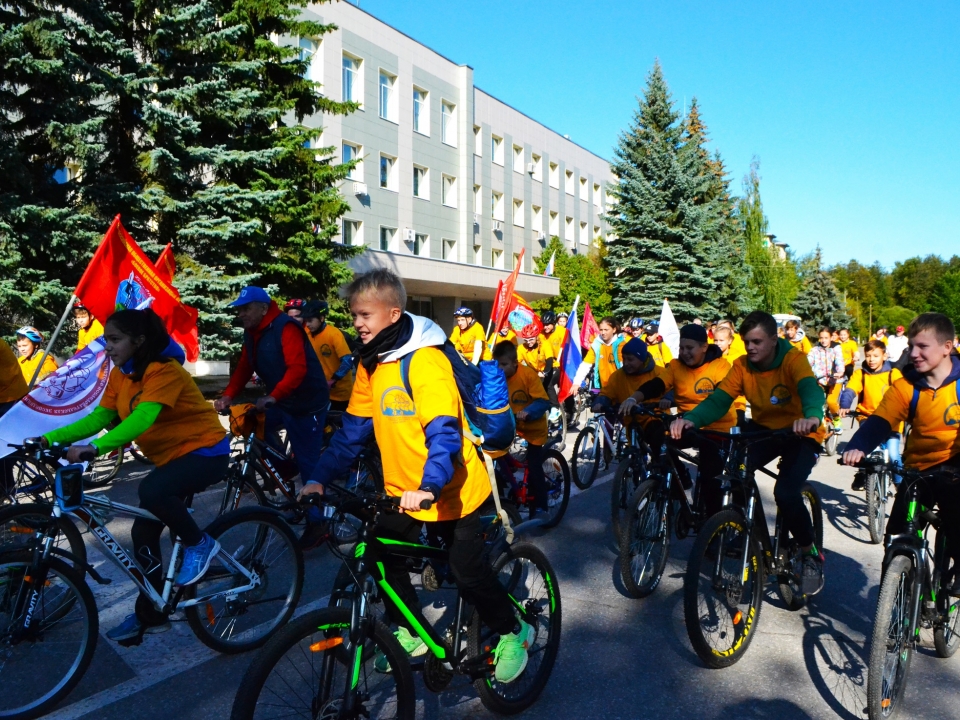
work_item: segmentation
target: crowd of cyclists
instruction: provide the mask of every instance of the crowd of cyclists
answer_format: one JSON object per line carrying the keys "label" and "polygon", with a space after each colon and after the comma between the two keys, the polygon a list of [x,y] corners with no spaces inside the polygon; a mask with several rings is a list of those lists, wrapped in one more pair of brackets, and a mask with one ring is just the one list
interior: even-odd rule
{"label": "crowd of cyclists", "polygon": [[[449,552],[449,571],[458,589],[496,638],[490,650],[493,680],[506,686],[523,677],[538,630],[518,608],[486,555],[481,507],[498,488],[465,415],[463,391],[444,348],[452,346],[467,364],[492,361],[502,369],[517,430],[527,452],[529,517],[549,510],[542,461],[550,420],[563,413],[574,428],[576,394],[561,403],[558,394],[560,360],[567,340],[567,314],[542,313],[543,333],[520,339],[509,326],[490,337],[469,307],[458,308],[450,336],[433,320],[408,313],[403,281],[387,270],[358,275],[344,290],[353,320],[355,342],[327,321],[327,303],[292,299],[281,308],[261,287],[245,287],[232,304],[244,332],[241,354],[225,390],[211,405],[183,367],[183,353],[151,310],[121,310],[100,324],[81,304],[74,309],[80,349],[101,334],[113,368],[104,395],[93,413],[36,440],[43,447],[70,446],[65,459],[74,463],[121,449],[133,441],[156,466],[139,484],[139,501],[157,520],[136,519],[132,531],[134,557],[158,593],[164,582],[160,537],[164,526],[184,543],[185,553],[174,583],[186,588],[204,577],[221,545],[193,520],[187,499],[223,480],[232,450],[218,415],[230,412],[254,376],[264,390],[251,409],[263,415],[266,436],[284,439],[280,447],[294,463],[305,502],[323,498],[373,444],[380,454],[381,492],[396,499],[397,511],[381,513],[375,533],[393,543],[419,544],[425,524]],[[691,489],[695,473],[704,518],[718,514],[731,498],[723,479],[727,450],[717,436],[763,436],[749,447],[749,469],[762,468],[779,459],[774,496],[784,527],[801,549],[800,591],[809,598],[824,588],[826,560],[803,492],[828,436],[842,432],[844,418],[854,416],[860,425],[843,449],[842,462],[854,467],[879,446],[886,450],[891,462],[922,471],[953,470],[960,462],[960,366],[954,324],[944,315],[926,312],[892,334],[881,328],[861,347],[845,328],[804,329],[795,319],[781,325],[768,313],[756,310],[739,323],[693,321],[680,328],[677,358],[661,337],[657,322],[603,317],[572,380],[595,414],[618,416],[626,428],[635,423],[651,463],[667,444],[696,451],[696,466],[682,469],[683,488]],[[385,561],[383,602],[400,648],[413,659],[430,650],[407,609],[420,607],[407,561],[395,558]],[[26,394],[28,384],[57,368],[49,354],[38,372],[44,337],[34,327],[17,330],[18,359],[0,342],[0,416]],[[941,585],[950,597],[960,596],[960,485],[942,485],[922,498],[939,512],[951,566]],[[120,642],[170,629],[170,618],[141,593],[133,613],[105,635]],[[329,520],[315,502],[306,513],[299,549],[309,551],[330,539]],[[903,532],[904,501],[898,494],[891,511],[886,540]],[[380,655],[376,670],[389,674],[391,665]],[[336,431],[327,436],[330,412],[337,417]],[[11,492],[9,463],[4,465],[5,491]],[[852,489],[864,489],[860,473]]]}

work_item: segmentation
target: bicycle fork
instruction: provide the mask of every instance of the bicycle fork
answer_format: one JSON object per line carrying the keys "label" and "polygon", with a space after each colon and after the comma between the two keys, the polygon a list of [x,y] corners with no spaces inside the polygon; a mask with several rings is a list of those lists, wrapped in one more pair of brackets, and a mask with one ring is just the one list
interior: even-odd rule
{"label": "bicycle fork", "polygon": [[[47,572],[47,566],[46,562],[52,551],[54,536],[52,532],[46,535],[42,546],[37,546],[34,550],[32,564],[25,570],[23,578],[14,606],[14,615],[20,615],[23,619],[14,632],[12,639],[15,644],[29,636],[35,614],[40,604],[41,589],[46,586]],[[58,507],[54,513],[59,517]]]}

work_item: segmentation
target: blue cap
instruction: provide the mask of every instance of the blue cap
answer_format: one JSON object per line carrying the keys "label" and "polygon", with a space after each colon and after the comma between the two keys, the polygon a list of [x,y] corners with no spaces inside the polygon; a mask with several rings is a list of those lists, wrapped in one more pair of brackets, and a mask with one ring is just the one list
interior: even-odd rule
{"label": "blue cap", "polygon": [[230,307],[239,307],[254,302],[270,303],[271,299],[264,289],[256,286],[246,286],[240,293],[236,300],[229,304]]}
{"label": "blue cap", "polygon": [[625,355],[633,355],[642,362],[646,362],[649,355],[646,343],[642,340],[638,338],[633,338],[622,346],[622,353]]}

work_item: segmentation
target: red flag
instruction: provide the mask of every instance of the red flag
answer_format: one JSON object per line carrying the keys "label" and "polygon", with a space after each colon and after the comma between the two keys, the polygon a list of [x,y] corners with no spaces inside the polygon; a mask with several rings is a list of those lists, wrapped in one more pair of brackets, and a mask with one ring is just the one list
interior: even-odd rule
{"label": "red flag", "polygon": [[595,320],[588,302],[585,305],[583,323],[580,336],[580,343],[583,348],[589,348],[594,339],[599,335],[599,327]]}
{"label": "red flag", "polygon": [[514,293],[515,286],[522,262],[524,251],[521,247],[514,270],[505,282],[502,280],[498,286],[498,291],[497,296],[494,302],[494,307],[495,313],[491,316],[494,320],[494,326],[493,331],[494,335],[498,334],[507,320],[507,315],[513,304],[511,300]]}
{"label": "red flag", "polygon": [[177,290],[158,273],[154,265],[123,227],[118,214],[108,230],[88,266],[75,291],[76,295],[95,317],[106,319],[116,310],[128,308],[133,309],[151,307],[163,321],[172,338],[183,345],[189,362],[197,361],[199,353],[196,310],[182,303]]}
{"label": "red flag", "polygon": [[499,314],[501,298],[503,294],[503,281],[502,279],[498,281],[498,285],[490,317],[491,322],[495,322]]}
{"label": "red flag", "polygon": [[513,294],[506,314],[508,323],[520,339],[526,339],[536,337],[543,332],[543,325],[539,317],[525,300],[517,294]]}
{"label": "red flag", "polygon": [[176,268],[174,255],[172,249],[172,243],[168,243],[155,262],[155,266],[158,276],[167,283],[172,284]]}

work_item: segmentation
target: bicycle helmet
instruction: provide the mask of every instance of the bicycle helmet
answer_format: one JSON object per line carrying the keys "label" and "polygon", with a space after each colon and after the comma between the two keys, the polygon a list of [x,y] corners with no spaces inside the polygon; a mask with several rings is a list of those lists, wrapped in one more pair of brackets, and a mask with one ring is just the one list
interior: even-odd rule
{"label": "bicycle helmet", "polygon": [[82,301],[78,299],[74,302],[73,309],[74,311],[81,310],[89,312],[89,309],[84,305]]}
{"label": "bicycle helmet", "polygon": [[33,343],[38,345],[43,343],[43,336],[35,327],[29,326],[25,326],[16,331],[16,335],[24,337]]}
{"label": "bicycle helmet", "polygon": [[306,304],[305,300],[298,298],[294,298],[287,301],[283,308],[284,312],[293,309],[300,310],[302,311]]}
{"label": "bicycle helmet", "polygon": [[558,319],[562,318],[566,319],[569,318],[569,314],[565,312],[560,312],[557,316]]}
{"label": "bicycle helmet", "polygon": [[474,315],[473,311],[468,307],[463,306],[454,311],[454,317],[473,317]]}
{"label": "bicycle helmet", "polygon": [[302,310],[302,317],[304,320],[314,318],[320,319],[326,316],[330,307],[326,301],[312,300],[305,303]]}
{"label": "bicycle helmet", "polygon": [[557,322],[557,314],[551,311],[545,311],[541,316],[541,321],[543,325],[555,325]]}
{"label": "bicycle helmet", "polygon": [[647,335],[654,335],[658,334],[659,324],[651,322],[643,326],[643,332]]}
{"label": "bicycle helmet", "polygon": [[628,328],[632,330],[642,329],[644,324],[643,319],[641,318],[632,318],[627,325]]}

